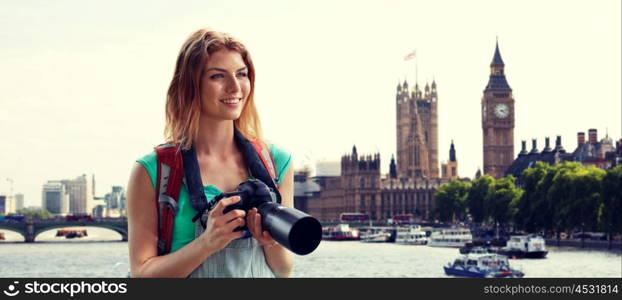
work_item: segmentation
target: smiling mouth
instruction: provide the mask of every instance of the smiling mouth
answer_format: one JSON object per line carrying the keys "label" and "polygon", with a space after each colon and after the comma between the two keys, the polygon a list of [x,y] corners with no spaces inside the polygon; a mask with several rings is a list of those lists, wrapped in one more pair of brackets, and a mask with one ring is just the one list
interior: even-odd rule
{"label": "smiling mouth", "polygon": [[227,104],[236,104],[243,101],[242,100],[241,98],[229,98],[227,99],[221,99],[220,102]]}

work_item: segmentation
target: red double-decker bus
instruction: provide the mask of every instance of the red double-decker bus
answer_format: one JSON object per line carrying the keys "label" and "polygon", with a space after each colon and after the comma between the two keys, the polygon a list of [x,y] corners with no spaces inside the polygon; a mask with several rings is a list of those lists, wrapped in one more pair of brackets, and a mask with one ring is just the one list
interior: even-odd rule
{"label": "red double-decker bus", "polygon": [[345,222],[353,222],[358,221],[362,222],[365,221],[369,221],[370,218],[369,215],[361,213],[341,213],[340,216],[340,221]]}
{"label": "red double-decker bus", "polygon": [[87,222],[92,222],[95,220],[89,215],[68,215],[65,217],[66,221]]}
{"label": "red double-decker bus", "polygon": [[397,214],[399,215],[394,215],[392,218],[393,223],[396,224],[412,224],[414,221],[414,215],[412,214]]}

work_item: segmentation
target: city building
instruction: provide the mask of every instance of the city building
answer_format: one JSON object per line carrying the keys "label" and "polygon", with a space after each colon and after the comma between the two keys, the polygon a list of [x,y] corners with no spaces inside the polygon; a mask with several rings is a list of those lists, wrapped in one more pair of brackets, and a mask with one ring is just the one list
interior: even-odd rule
{"label": "city building", "polygon": [[441,164],[442,176],[440,176],[444,179],[449,180],[457,179],[459,178],[458,171],[458,164],[456,158],[455,148],[454,146],[453,139],[450,146],[449,157],[449,161],[446,163]]}
{"label": "city building", "polygon": [[88,179],[86,173],[72,180],[61,180],[61,183],[64,185],[67,192],[70,196],[69,201],[69,213],[76,215],[83,215],[90,214],[92,209],[93,203],[92,203],[94,195],[93,192],[94,188],[93,175],[92,180]]}
{"label": "city building", "polygon": [[304,212],[309,213],[309,209],[308,204],[310,199],[314,198],[319,196],[320,190],[320,186],[314,182],[310,175],[310,170],[306,169],[295,171],[294,178],[294,206],[295,208]]}
{"label": "city building", "polygon": [[93,202],[92,217],[99,218],[107,217],[106,216],[107,208],[106,201],[105,197],[94,197]]}
{"label": "city building", "polygon": [[359,155],[354,145],[351,154],[342,156],[341,161],[341,171],[339,176],[313,176],[313,181],[319,185],[320,189],[318,196],[309,199],[308,204],[309,213],[322,221],[334,221],[339,220],[340,215],[345,212],[355,212],[367,214],[373,220],[386,220],[398,214],[412,214],[416,220],[430,219],[430,213],[433,208],[433,195],[440,184],[447,181],[440,178],[431,179],[398,177],[397,165],[393,157],[390,163],[390,173],[382,176],[380,170],[381,162],[379,153],[371,155]]}
{"label": "city building", "polygon": [[593,128],[588,130],[588,140],[586,141],[584,132],[577,132],[577,147],[572,154],[572,160],[575,161],[580,162],[584,165],[598,167],[604,169],[609,169],[620,164],[620,144],[618,141],[617,145],[613,145],[613,140],[606,134],[604,138],[598,141],[598,130]]}
{"label": "city building", "polygon": [[340,213],[344,212],[344,190],[342,187],[341,170],[339,162],[323,162],[321,167],[320,162],[316,167],[316,176],[312,177],[313,182],[319,186],[319,192],[307,199],[307,212],[311,215],[323,221],[334,220],[338,219]]}
{"label": "city building", "polygon": [[315,176],[320,176],[318,177],[327,176],[340,176],[341,174],[341,163],[338,161],[327,161],[323,160],[316,163],[315,174]]}
{"label": "city building", "polygon": [[493,59],[490,65],[490,74],[488,83],[485,88],[481,102],[482,112],[483,146],[483,156],[484,174],[488,174],[498,179],[503,176],[514,160],[514,144],[513,146],[515,121],[514,104],[515,101],[510,87],[505,76],[505,66],[500,54],[498,42],[497,42]]}
{"label": "city building", "polygon": [[126,198],[124,189],[120,186],[113,186],[111,193],[107,193],[104,197],[105,208],[103,212],[102,212],[104,217],[120,217],[126,215]]}
{"label": "city building", "polygon": [[47,182],[43,187],[42,192],[42,208],[54,215],[60,216],[64,216],[69,214],[70,199],[70,195],[67,191],[65,185],[60,181],[52,181]]}
{"label": "city building", "polygon": [[522,141],[522,149],[510,167],[506,170],[506,175],[511,175],[519,179],[519,184],[522,172],[527,168],[534,166],[537,161],[548,163],[550,165],[567,161],[571,161],[578,162],[586,166],[593,166],[604,169],[609,169],[619,165],[622,160],[622,140],[613,145],[613,140],[607,135],[598,142],[597,129],[589,129],[589,138],[586,142],[584,132],[577,132],[577,148],[572,152],[567,152],[562,145],[561,136],[557,136],[556,141],[555,148],[551,148],[549,138],[545,137],[545,148],[540,152],[537,147],[537,140],[532,138],[532,148],[528,152],[526,148],[526,141]]}
{"label": "city building", "polygon": [[15,198],[14,195],[10,194],[0,194],[0,214],[3,215],[11,214],[16,212],[15,202]]}
{"label": "city building", "polygon": [[17,211],[24,208],[24,195],[22,194],[15,194],[15,205],[16,211]]}
{"label": "city building", "polygon": [[352,154],[342,156],[341,161],[341,185],[344,193],[343,203],[341,212],[360,212],[369,214],[372,219],[377,219],[382,215],[379,207],[380,203],[381,177],[380,154],[376,153],[372,155],[358,155],[356,146],[353,146]]}
{"label": "city building", "polygon": [[438,153],[438,98],[436,82],[432,82],[431,87],[427,82],[422,92],[416,82],[414,89],[410,90],[406,79],[402,85],[398,83],[396,95],[396,122],[397,144],[397,175],[401,178],[439,178]]}

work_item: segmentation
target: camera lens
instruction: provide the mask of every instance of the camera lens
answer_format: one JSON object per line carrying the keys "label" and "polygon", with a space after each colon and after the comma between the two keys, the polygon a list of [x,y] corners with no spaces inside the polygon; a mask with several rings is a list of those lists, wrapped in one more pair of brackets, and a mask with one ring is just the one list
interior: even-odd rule
{"label": "camera lens", "polygon": [[322,226],[318,220],[296,209],[287,207],[272,202],[263,204],[258,208],[262,218],[262,227],[271,234],[271,235],[277,242],[293,252],[300,255],[305,255],[314,251],[320,243],[322,235]]}

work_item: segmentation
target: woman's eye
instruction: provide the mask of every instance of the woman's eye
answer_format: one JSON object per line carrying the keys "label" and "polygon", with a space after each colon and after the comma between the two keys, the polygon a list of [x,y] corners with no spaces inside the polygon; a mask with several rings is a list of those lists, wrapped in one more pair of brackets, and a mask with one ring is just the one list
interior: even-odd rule
{"label": "woman's eye", "polygon": [[239,77],[247,77],[247,73],[245,72],[241,72],[236,75]]}
{"label": "woman's eye", "polygon": [[210,79],[214,79],[223,78],[223,75],[221,74],[214,74],[210,76]]}

